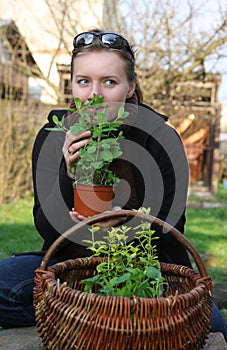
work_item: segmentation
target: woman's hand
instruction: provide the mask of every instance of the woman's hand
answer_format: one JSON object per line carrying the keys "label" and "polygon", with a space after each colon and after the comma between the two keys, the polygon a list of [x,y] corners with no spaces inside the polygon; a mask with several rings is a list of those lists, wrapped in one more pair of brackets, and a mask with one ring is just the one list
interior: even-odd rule
{"label": "woman's hand", "polygon": [[75,165],[75,161],[79,158],[79,149],[84,147],[86,145],[92,141],[92,139],[88,137],[92,136],[90,131],[85,131],[80,134],[76,135],[71,134],[69,130],[66,134],[64,143],[62,149],[63,154],[65,159],[67,169],[67,173],[69,177],[73,179],[75,178],[75,174],[72,173],[72,169]]}
{"label": "woman's hand", "polygon": [[77,223],[86,219],[86,217],[83,217],[85,216],[79,214],[78,212],[74,211],[74,209],[73,207],[72,211],[69,212],[71,219]]}
{"label": "woman's hand", "polygon": [[[102,228],[107,228],[122,224],[126,221],[126,217],[121,217],[117,218],[113,218],[109,220],[107,220],[94,224],[94,226],[98,226]],[[77,223],[81,221],[86,219],[87,218],[81,215],[73,209],[69,214],[73,221],[77,222]],[[115,211],[120,210],[121,208],[117,206],[116,206],[112,208],[112,211]],[[108,213],[111,212],[111,211],[107,211],[104,213]]]}

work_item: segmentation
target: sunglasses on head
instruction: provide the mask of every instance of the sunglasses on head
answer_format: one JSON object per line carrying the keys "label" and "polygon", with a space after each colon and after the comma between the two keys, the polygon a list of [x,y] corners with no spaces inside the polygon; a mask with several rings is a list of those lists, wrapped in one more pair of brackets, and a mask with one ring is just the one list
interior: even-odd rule
{"label": "sunglasses on head", "polygon": [[85,46],[90,45],[97,40],[97,38],[106,46],[115,49],[120,49],[125,48],[129,51],[133,58],[134,58],[134,54],[127,40],[123,37],[115,33],[109,33],[89,32],[84,32],[80,34],[79,34],[74,38],[73,43],[74,48],[77,48]]}

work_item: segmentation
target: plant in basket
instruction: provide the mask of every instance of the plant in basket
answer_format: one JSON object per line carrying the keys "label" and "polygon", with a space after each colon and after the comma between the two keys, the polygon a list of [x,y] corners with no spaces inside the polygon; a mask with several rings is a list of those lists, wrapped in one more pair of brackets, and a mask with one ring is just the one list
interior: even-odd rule
{"label": "plant in basket", "polygon": [[[147,214],[150,210],[142,208],[138,210],[123,210],[106,212],[82,221],[64,235],[59,237],[57,245],[55,244],[46,255],[41,266],[36,272],[36,286],[34,292],[34,303],[36,310],[37,327],[48,349],[119,350],[134,350],[141,349],[198,350],[202,349],[209,333],[212,308],[212,288],[211,277],[207,275],[206,269],[199,254],[187,239],[173,227],[159,219]],[[151,223],[169,229],[169,233],[185,246],[192,254],[200,273],[184,266],[162,262],[158,263],[154,232],[150,228]],[[93,225],[90,229],[92,238],[86,242],[94,254],[90,257],[73,259],[53,265],[47,269],[47,265],[57,246],[69,237],[88,225]],[[126,243],[130,228],[125,226],[112,228],[104,231],[101,239],[95,240],[94,236],[98,236],[98,227],[93,226],[102,221],[116,216],[140,219],[142,223],[133,228],[138,244]]]}
{"label": "plant in basket", "polygon": [[[74,98],[76,109],[68,109],[69,111],[78,115],[78,121],[74,123],[67,129],[64,116],[60,121],[55,114],[52,119],[56,127],[46,129],[50,131],[62,131],[66,132],[69,130],[74,135],[79,134],[86,130],[90,130],[92,141],[79,150],[79,159],[75,162],[75,166],[73,170],[75,174],[74,191],[74,209],[84,216],[90,216],[111,209],[113,196],[113,185],[119,182],[119,178],[115,174],[110,168],[111,163],[122,154],[122,152],[119,140],[124,138],[123,132],[118,129],[123,124],[124,120],[128,115],[123,106],[118,109],[116,118],[109,120],[108,106],[103,106],[103,98],[94,94],[93,99],[88,99],[88,101],[84,106],[82,101],[78,98]],[[91,194],[91,198],[88,198],[89,191]],[[100,196],[104,190],[104,197]],[[79,204],[84,205],[81,210]]]}
{"label": "plant in basket", "polygon": [[[148,298],[160,297],[167,288],[167,283],[162,276],[154,240],[159,238],[154,236],[154,231],[150,229],[150,224],[143,220],[139,225],[133,228],[128,226],[113,227],[108,230],[106,236],[103,236],[103,240],[95,240],[95,234],[100,228],[95,226],[90,229],[92,236],[92,240],[85,240],[94,256],[99,257],[106,257],[106,259],[102,259],[96,268],[98,273],[94,276],[80,282],[86,285],[84,289],[87,293],[92,291],[92,286],[98,286],[98,295],[123,296],[131,298],[132,296]],[[137,242],[136,246],[133,242],[127,243],[127,231],[134,230]],[[150,209],[141,208],[139,211],[149,214]]]}

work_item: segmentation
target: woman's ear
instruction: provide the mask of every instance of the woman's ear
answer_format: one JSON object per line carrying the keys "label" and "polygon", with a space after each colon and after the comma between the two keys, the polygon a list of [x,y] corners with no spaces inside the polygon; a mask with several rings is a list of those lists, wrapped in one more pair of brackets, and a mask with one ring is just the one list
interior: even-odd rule
{"label": "woman's ear", "polygon": [[136,85],[136,81],[132,82],[129,88],[128,95],[127,93],[127,98],[131,98],[135,90]]}

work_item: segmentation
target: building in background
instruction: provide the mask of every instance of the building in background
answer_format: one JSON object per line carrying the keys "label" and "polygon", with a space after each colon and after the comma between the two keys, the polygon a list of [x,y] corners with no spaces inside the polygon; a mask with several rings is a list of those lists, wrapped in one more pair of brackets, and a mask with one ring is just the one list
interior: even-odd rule
{"label": "building in background", "polygon": [[[24,0],[19,1],[9,0],[6,2],[0,1],[0,18],[3,18],[2,23],[11,26],[11,38],[4,36],[6,32],[0,30],[0,72],[1,94],[2,98],[28,99],[48,104],[59,104],[68,105],[71,98],[70,68],[72,45],[72,41],[75,34],[88,28],[103,26],[103,21],[109,23],[109,27],[117,28],[122,20],[120,15],[111,17],[111,13],[116,13],[115,6],[118,2],[95,0],[91,2],[87,0],[64,1],[60,2],[53,0],[46,1]],[[191,173],[191,182],[203,182],[214,194],[217,188],[219,163],[219,140],[221,107],[217,97],[220,84],[220,74],[207,74],[202,70],[200,77],[192,77],[186,81],[178,81],[172,91],[170,107],[166,105],[166,97],[159,88],[159,83],[152,80],[152,84],[157,84],[157,97],[154,93],[148,103],[155,108],[155,100],[160,102],[160,110],[164,108],[163,112],[175,119],[170,119],[173,125],[179,132],[184,142],[188,157]],[[6,88],[6,81],[10,76],[11,81]],[[64,5],[69,7],[66,11],[60,6]]]}
{"label": "building in background", "polygon": [[[31,54],[39,69],[39,74],[29,75],[27,93],[29,99],[39,100],[44,103],[51,104],[56,104],[60,102],[67,102],[67,98],[61,94],[69,94],[69,83],[64,74],[64,66],[69,66],[71,58],[72,44],[73,38],[76,33],[89,27],[97,27],[102,21],[104,4],[102,0],[92,0],[92,10],[89,1],[81,0],[74,1],[74,6],[70,6],[70,1],[66,2],[64,6],[68,5],[68,9],[64,12],[63,3],[52,0],[48,1],[42,0],[37,1],[33,0],[29,0],[18,1],[10,0],[7,2],[0,1],[0,19],[6,22],[15,24],[22,39],[26,42],[27,48]],[[5,41],[4,36],[1,35],[0,41]],[[3,55],[0,51],[1,59],[3,59]],[[51,11],[54,5],[55,11]],[[16,45],[14,51],[18,50]]]}
{"label": "building in background", "polygon": [[[0,93],[1,99],[22,100],[27,99],[29,94],[29,79],[32,77],[37,78],[41,72],[24,38],[21,34],[14,21],[10,20],[0,20]],[[40,99],[40,93],[38,97]]]}

